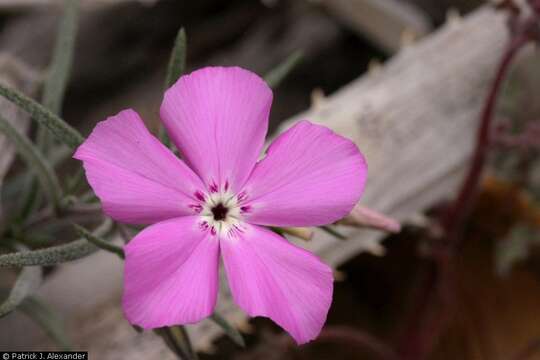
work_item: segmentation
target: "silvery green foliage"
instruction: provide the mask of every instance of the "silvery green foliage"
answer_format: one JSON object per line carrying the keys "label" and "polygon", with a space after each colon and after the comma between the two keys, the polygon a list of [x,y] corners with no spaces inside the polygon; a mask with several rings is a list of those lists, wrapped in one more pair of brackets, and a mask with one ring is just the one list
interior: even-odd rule
{"label": "silvery green foliage", "polygon": [[0,131],[10,138],[20,156],[24,159],[28,166],[28,168],[35,172],[41,183],[43,189],[46,193],[48,198],[56,209],[59,207],[62,196],[62,190],[59,181],[50,164],[44,157],[42,153],[28,138],[21,134],[5,119],[0,114]]}
{"label": "silvery green foliage", "polygon": [[[67,212],[64,208],[64,192],[55,172],[53,163],[46,158],[41,147],[36,145],[24,134],[19,133],[10,123],[0,115],[0,130],[14,145],[17,152],[27,165],[29,171],[18,176],[12,181],[19,187],[27,185],[23,192],[21,211],[7,219],[0,219],[0,245],[9,250],[19,250],[0,255],[0,267],[23,267],[10,291],[2,293],[3,302],[0,306],[0,317],[8,314],[15,310],[19,310],[39,325],[63,349],[67,350],[71,348],[62,323],[52,310],[38,298],[33,295],[43,280],[42,265],[52,265],[82,257],[97,250],[96,246],[83,239],[41,249],[29,249],[18,242],[27,243],[29,247],[34,247],[32,239],[48,237],[43,233],[34,233],[26,227],[32,223],[32,216],[39,219],[40,215],[33,213],[41,207],[35,206],[40,198],[40,190],[44,192],[49,203],[42,213],[51,213],[55,215],[60,211]],[[44,91],[44,104],[42,105],[16,90],[0,84],[0,95],[10,101],[29,114],[39,125],[38,134],[52,134],[59,142],[74,148],[85,139],[78,132],[57,115],[60,111],[71,66],[78,18],[78,0],[66,0],[65,12],[60,25],[54,53]],[[57,220],[52,216],[47,223],[54,224]],[[103,233],[107,228],[103,226],[98,229]],[[37,187],[38,181],[42,187]],[[56,159],[56,155],[49,158]]]}
{"label": "silvery green foliage", "polygon": [[61,114],[62,104],[73,62],[73,56],[78,25],[78,1],[66,1],[64,11],[65,12],[58,29],[55,47],[45,83],[42,102],[44,106],[56,114]]}
{"label": "silvery green foliage", "polygon": [[74,149],[83,142],[84,139],[80,133],[58,116],[42,105],[23,94],[4,85],[0,85],[0,96],[2,96],[16,105],[29,114],[31,118],[47,128],[56,138],[59,141]]}
{"label": "silvery green foliage", "polygon": [[184,28],[181,28],[178,33],[175,40],[168,66],[166,79],[165,84],[165,88],[168,88],[174,84],[180,77],[185,71],[186,64],[187,50],[187,37]]}
{"label": "silvery green foliage", "polygon": [[10,313],[38,288],[42,280],[42,268],[38,266],[24,267],[19,274],[17,279],[7,298],[0,306],[0,318]]}
{"label": "silvery green foliage", "polygon": [[[177,34],[170,57],[165,80],[165,89],[167,89],[175,83],[185,71],[187,54],[187,37],[184,28],[181,28]],[[167,147],[170,147],[170,140],[165,131],[164,127],[160,127],[160,138]]]}
{"label": "silvery green foliage", "polygon": [[264,76],[264,80],[267,82],[270,87],[274,89],[280,85],[281,83],[290,73],[301,61],[303,57],[303,52],[298,50],[294,52],[281,63]]}
{"label": "silvery green foliage", "polygon": [[123,260],[125,256],[122,248],[109,242],[101,237],[97,232],[92,233],[83,227],[75,223],[74,226],[79,235],[85,239],[99,248],[108,251],[117,255]]}
{"label": "silvery green foliage", "polygon": [[245,342],[240,332],[233,326],[222,316],[218,313],[214,313],[211,318],[216,324],[220,326],[227,336],[237,345],[241,347],[245,347]]}
{"label": "silvery green foliage", "polygon": [[[47,247],[47,248],[28,251],[22,251],[0,255],[0,267],[42,266],[49,266],[79,259],[89,255],[100,249],[93,243],[88,241],[85,237],[62,245]],[[111,229],[112,223],[110,220],[106,220],[95,232],[93,236],[100,237],[108,233]]]}
{"label": "silvery green foliage", "polygon": [[197,353],[195,351],[192,345],[188,334],[184,326],[171,326],[169,327],[165,327],[154,330],[155,333],[160,336],[171,351],[178,356],[179,359],[196,360],[198,359]]}

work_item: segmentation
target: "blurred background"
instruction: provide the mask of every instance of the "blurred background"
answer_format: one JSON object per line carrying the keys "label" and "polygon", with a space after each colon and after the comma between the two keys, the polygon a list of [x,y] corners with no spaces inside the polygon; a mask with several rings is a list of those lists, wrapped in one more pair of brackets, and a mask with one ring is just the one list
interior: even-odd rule
{"label": "blurred background", "polygon": [[[437,263],[437,220],[454,195],[469,165],[480,114],[509,37],[506,15],[487,2],[472,0],[199,0],[195,1],[151,0],[81,0],[73,64],[62,108],[62,117],[86,136],[98,121],[129,107],[138,111],[153,131],[158,132],[158,111],[171,50],[180,27],[187,33],[187,72],[208,65],[238,65],[265,76],[289,62],[286,75],[275,88],[270,130],[272,134],[301,116],[318,121],[353,139],[367,156],[370,172],[364,203],[403,222],[402,232],[390,236],[381,231],[335,227],[348,238],[343,241],[317,230],[313,241],[292,240],[312,250],[336,267],[334,300],[326,326],[318,340],[299,348],[268,319],[246,319],[231,303],[223,289],[219,308],[244,338],[245,348],[239,347],[212,322],[187,328],[199,359],[540,359],[540,253],[537,246],[540,242],[540,175],[538,135],[540,65],[536,47],[524,47],[513,63],[497,101],[494,132],[501,134],[491,150],[476,201],[461,233],[459,249],[451,252],[452,275],[441,276]],[[80,260],[44,268],[44,281],[37,293],[53,315],[17,310],[0,319],[0,350],[72,349],[90,351],[90,359],[175,359],[175,355],[155,333],[136,333],[122,317],[120,306],[122,262],[110,253],[100,251]],[[63,14],[62,0],[0,0],[0,80],[39,100],[41,85],[54,50],[58,26]],[[16,211],[25,195],[18,186],[27,168],[5,139],[0,138],[0,179],[4,219]],[[46,237],[26,246],[37,249],[68,242],[77,235],[58,222],[48,228],[45,219],[32,230]],[[35,140],[37,128],[5,102],[0,109],[3,116],[20,117],[19,130]],[[60,180],[68,182],[80,165],[68,159],[55,166]],[[19,271],[14,267],[0,268],[0,287],[9,292]],[[83,220],[95,225],[96,217]]]}

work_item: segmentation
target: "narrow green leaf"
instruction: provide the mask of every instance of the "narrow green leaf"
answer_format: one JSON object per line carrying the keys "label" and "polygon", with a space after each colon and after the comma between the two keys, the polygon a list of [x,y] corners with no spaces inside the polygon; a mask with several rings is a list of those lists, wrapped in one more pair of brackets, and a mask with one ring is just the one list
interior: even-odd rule
{"label": "narrow green leaf", "polygon": [[[40,205],[43,199],[38,188],[39,185],[36,178],[25,172],[13,177],[11,181],[6,184],[6,188],[9,190],[11,184],[16,183],[20,181],[24,181],[25,187],[21,194],[17,194],[17,196],[23,196],[23,200],[19,202],[21,205],[18,210],[16,219],[21,222],[24,222]],[[53,148],[47,155],[47,159],[53,168],[54,169],[73,153],[71,149],[63,146]]]}
{"label": "narrow green leaf", "polygon": [[[26,172],[20,172],[6,179],[1,188],[4,196],[11,197],[15,196],[15,197],[19,198],[20,194],[26,190],[26,185],[25,179],[33,177],[33,175]],[[71,158],[73,151],[67,147],[61,146],[50,152],[50,154],[47,154],[47,160],[54,168],[58,168],[66,159]]]}
{"label": "narrow green leaf", "polygon": [[42,268],[38,266],[33,267],[26,267],[22,269],[8,297],[0,306],[0,318],[6,315],[17,308],[22,302],[26,298],[34,292],[40,286],[42,279]]}
{"label": "narrow green leaf", "polygon": [[[12,253],[0,255],[0,267],[17,266],[52,265],[82,258],[91,254],[98,250],[97,246],[88,242],[88,240],[83,238],[69,243],[38,250],[26,251]],[[112,221],[108,219],[93,232],[97,236],[102,236],[108,232],[112,226]]]}
{"label": "narrow green leaf", "polygon": [[39,298],[35,296],[30,296],[23,301],[18,308],[18,309],[40,326],[48,336],[56,342],[61,350],[68,351],[72,350],[71,342],[64,328],[63,323],[58,315],[47,305]]}
{"label": "narrow green leaf", "polygon": [[24,180],[26,184],[26,190],[22,194],[22,201],[17,213],[17,220],[22,222],[28,218],[35,210],[37,206],[41,199],[40,196],[38,183],[34,177],[26,177]]}
{"label": "narrow green leaf", "polygon": [[[59,25],[54,49],[51,61],[49,65],[48,74],[45,83],[42,102],[44,106],[56,114],[60,116],[64,97],[69,77],[72,67],[74,50],[78,24],[79,0],[64,0],[64,14]],[[37,142],[40,147],[46,151],[49,145],[50,137],[44,126],[39,126],[38,131]]]}
{"label": "narrow green leaf", "polygon": [[181,28],[178,33],[176,37],[175,41],[170,58],[168,66],[165,84],[165,87],[168,88],[174,84],[180,77],[184,73],[186,64],[187,48],[187,39],[186,34],[184,28]]}
{"label": "narrow green leaf", "polygon": [[194,350],[190,339],[184,326],[174,326],[170,327],[165,327],[154,330],[158,335],[162,337],[164,341],[171,351],[177,355],[179,359],[188,360],[197,360],[198,358],[197,354]]}
{"label": "narrow green leaf", "polygon": [[84,167],[81,166],[77,169],[76,173],[69,177],[66,183],[67,190],[66,191],[70,194],[76,193],[78,189],[84,182],[85,176],[85,172]]}
{"label": "narrow green leaf", "polygon": [[88,191],[79,196],[79,201],[82,203],[95,203],[99,200],[95,194],[92,190],[88,190]]}
{"label": "narrow green leaf", "polygon": [[[184,73],[186,65],[187,47],[187,37],[184,28],[181,28],[177,34],[168,65],[165,83],[165,89],[167,89],[173,85],[180,77]],[[168,147],[170,147],[170,140],[163,126],[160,126],[159,133],[159,137],[164,144]]]}
{"label": "narrow green leaf", "polygon": [[293,53],[287,57],[288,58],[264,76],[265,81],[268,83],[269,87],[274,89],[280,85],[280,84],[300,62],[303,56],[302,51],[298,50]]}
{"label": "narrow green leaf", "polygon": [[78,25],[79,0],[64,0],[64,15],[59,26],[54,50],[45,83],[42,104],[56,114],[60,114],[65,92],[72,66],[74,49]]}
{"label": "narrow green leaf", "polygon": [[6,254],[0,256],[0,267],[13,266],[26,266],[43,265],[41,266],[53,265],[82,258],[96,251],[98,248],[94,245],[90,243],[85,239],[80,239],[67,244],[55,246],[44,249]]}
{"label": "narrow green leaf", "polygon": [[211,317],[211,320],[215,322],[216,324],[220,326],[227,336],[236,344],[241,347],[245,347],[245,342],[241,333],[225,319],[219,313],[215,312]]}
{"label": "narrow green leaf", "polygon": [[51,166],[45,159],[40,151],[32,144],[28,138],[21,134],[4,118],[0,115],[0,132],[3,132],[12,142],[15,146],[18,152],[25,161],[30,169],[34,171],[38,177],[51,202],[52,202],[56,208],[59,204],[62,197],[62,191],[58,179]]}
{"label": "narrow green leaf", "polygon": [[0,83],[0,95],[18,106],[30,115],[32,119],[33,119],[47,128],[61,142],[74,149],[82,143],[84,139],[80,133],[59,117],[43,106],[25,95]]}
{"label": "narrow green leaf", "polygon": [[104,250],[114,253],[122,259],[126,258],[125,257],[124,251],[122,248],[111,243],[94,234],[93,234],[83,227],[77,224],[73,224],[74,227],[78,234],[96,246]]}

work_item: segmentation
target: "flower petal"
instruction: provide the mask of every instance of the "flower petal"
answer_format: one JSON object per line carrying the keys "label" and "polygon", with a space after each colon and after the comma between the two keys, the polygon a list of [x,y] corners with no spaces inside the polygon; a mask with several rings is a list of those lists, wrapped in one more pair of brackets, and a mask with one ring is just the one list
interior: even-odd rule
{"label": "flower petal", "polygon": [[301,121],[278,137],[269,147],[266,157],[257,164],[244,188],[243,198],[247,198],[242,205],[245,209],[244,218],[249,222],[263,225],[286,226],[314,226],[332,223],[348,214],[358,201],[363,191],[367,174],[367,166],[363,156],[355,144],[325,127],[313,124],[307,121]]}
{"label": "flower petal", "polygon": [[284,329],[300,344],[305,343],[317,337],[325,321],[332,299],[333,281],[331,269],[312,254],[305,250],[288,243],[285,239],[269,230],[244,223],[242,231],[233,236],[220,240],[220,246],[229,283],[235,302],[251,316],[264,316],[270,318]]}
{"label": "flower petal", "polygon": [[194,193],[205,189],[201,179],[170,151],[149,133],[139,115],[132,110],[125,110],[97,124],[91,135],[77,150],[73,157],[83,161],[88,181],[102,202],[105,212],[116,220],[128,223],[152,223],[184,215],[194,215],[194,210],[188,206],[197,202]]}
{"label": "flower petal", "polygon": [[268,119],[273,93],[263,80],[252,72],[236,67],[207,67],[180,78],[178,82],[166,91],[160,113],[169,134],[189,165],[205,182],[211,191],[213,187],[230,187],[234,191],[238,190],[246,180],[262,150],[268,126]]}
{"label": "flower petal", "polygon": [[216,237],[211,236],[208,231],[203,231],[198,223],[199,217],[183,217],[154,224],[144,230],[125,246],[124,290],[122,303],[125,315],[130,322],[146,329],[181,324],[198,322],[211,314],[215,306],[218,286],[219,242]]}

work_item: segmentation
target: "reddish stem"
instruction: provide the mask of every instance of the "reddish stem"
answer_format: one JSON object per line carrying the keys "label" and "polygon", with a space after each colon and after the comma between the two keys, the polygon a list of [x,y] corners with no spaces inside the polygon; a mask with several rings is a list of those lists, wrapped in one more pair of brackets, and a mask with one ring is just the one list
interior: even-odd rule
{"label": "reddish stem", "polygon": [[452,259],[461,239],[459,235],[465,220],[470,212],[476,196],[490,146],[491,138],[491,131],[497,99],[508,71],[516,54],[530,40],[525,31],[512,39],[501,59],[493,82],[480,115],[480,124],[477,132],[476,143],[470,167],[456,199],[445,214],[441,222],[444,233],[444,240],[434,246],[434,266],[432,277],[424,281],[424,293],[419,299],[418,306],[413,311],[412,323],[407,333],[407,337],[402,344],[400,353],[403,359],[419,360],[424,359],[432,352],[449,318],[452,290],[455,286],[452,265]]}
{"label": "reddish stem", "polygon": [[480,125],[477,132],[476,146],[468,173],[461,187],[456,199],[442,220],[442,226],[445,231],[450,242],[454,243],[465,219],[470,212],[476,196],[480,182],[490,144],[490,131],[493,121],[496,102],[504,81],[513,59],[518,52],[528,41],[528,37],[523,35],[514,38],[509,45],[502,58],[495,77],[494,81],[490,90],[480,117]]}

